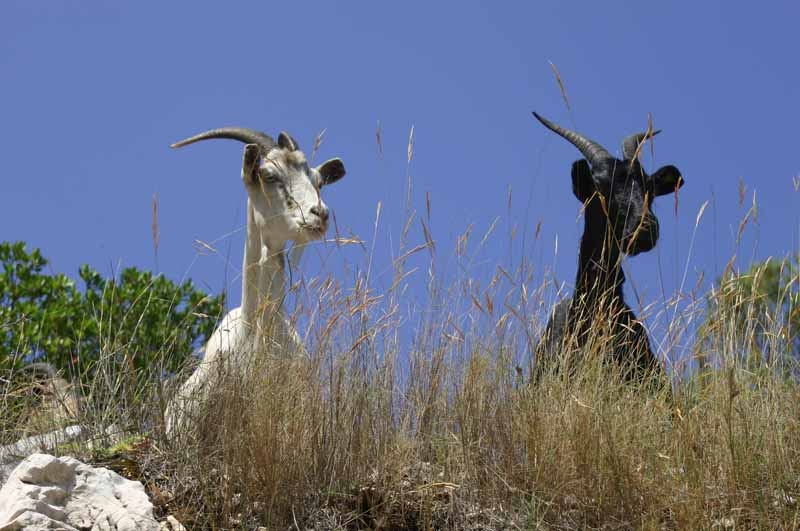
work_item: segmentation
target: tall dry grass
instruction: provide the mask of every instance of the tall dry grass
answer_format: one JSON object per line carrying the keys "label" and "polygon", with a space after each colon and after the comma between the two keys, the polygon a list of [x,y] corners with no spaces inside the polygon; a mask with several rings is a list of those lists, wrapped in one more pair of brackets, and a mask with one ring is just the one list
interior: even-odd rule
{"label": "tall dry grass", "polygon": [[[162,434],[162,411],[183,374],[166,383],[160,366],[146,374],[122,372],[112,356],[87,394],[83,420],[101,434],[109,424],[147,436],[137,444],[134,474],[145,483],[162,513],[171,513],[194,529],[538,529],[798,529],[800,523],[800,392],[788,356],[754,359],[749,350],[751,332],[758,328],[774,344],[771,352],[787,354],[788,323],[753,312],[732,312],[753,302],[717,288],[689,304],[682,293],[644,309],[655,345],[672,360],[673,390],[642,388],[621,378],[621,368],[605,363],[607,337],[592,338],[573,371],[547,371],[534,384],[530,377],[530,357],[554,302],[552,286],[527,262],[498,264],[488,275],[470,275],[477,250],[494,236],[494,224],[482,235],[469,228],[455,241],[455,273],[441,272],[442,243],[434,250],[429,203],[421,216],[409,208],[389,282],[378,288],[368,247],[361,262],[350,266],[348,280],[329,275],[296,283],[291,318],[305,336],[308,355],[288,357],[267,347],[258,353],[248,374],[230,374],[215,388],[194,429],[171,441]],[[421,226],[419,244],[413,243],[412,227]],[[380,236],[377,210],[374,239]],[[425,294],[409,303],[411,292]]]}
{"label": "tall dry grass", "polygon": [[[427,228],[419,246],[401,243],[391,283],[382,293],[371,287],[368,270],[357,271],[350,285],[329,276],[304,283],[291,319],[305,327],[308,356],[290,359],[270,351],[261,352],[249,376],[234,375],[217,389],[195,431],[176,441],[164,441],[159,463],[171,471],[160,484],[169,491],[169,509],[199,528],[350,529],[796,529],[800,524],[800,388],[788,372],[762,360],[756,364],[748,357],[748,330],[758,327],[774,338],[786,337],[789,324],[760,315],[729,310],[749,304],[719,289],[676,311],[680,296],[666,301],[651,319],[663,327],[651,333],[664,352],[678,354],[673,389],[656,390],[625,381],[621,368],[605,363],[607,337],[592,338],[573,371],[550,371],[532,384],[527,363],[552,303],[546,283],[532,285],[533,273],[524,266],[501,268],[484,281],[464,275],[442,281],[436,277],[433,253],[424,276],[425,306],[402,310],[409,277],[406,260],[430,248]],[[458,257],[470,255],[459,242]],[[782,366],[794,361],[781,357]]]}

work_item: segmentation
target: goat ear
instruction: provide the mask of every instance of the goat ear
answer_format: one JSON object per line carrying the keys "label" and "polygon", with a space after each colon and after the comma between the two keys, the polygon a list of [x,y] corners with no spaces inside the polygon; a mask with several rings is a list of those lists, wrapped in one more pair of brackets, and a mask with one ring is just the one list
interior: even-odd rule
{"label": "goat ear", "polygon": [[586,159],[580,159],[573,163],[571,172],[573,193],[579,201],[584,202],[590,198],[595,191],[595,185],[590,166]]}
{"label": "goat ear", "polygon": [[283,148],[289,151],[295,151],[299,149],[298,145],[294,138],[284,131],[281,131],[278,137],[278,145]]}
{"label": "goat ear", "polygon": [[651,177],[653,179],[654,191],[654,195],[657,196],[666,195],[674,192],[684,184],[684,180],[676,166],[668,165],[658,169]]}
{"label": "goat ear", "polygon": [[322,185],[329,185],[341,179],[346,173],[345,167],[342,160],[338,158],[333,158],[324,162],[316,168],[322,179]]}
{"label": "goat ear", "polygon": [[262,155],[260,146],[256,144],[247,144],[244,149],[242,168],[242,180],[247,183],[254,183],[257,179],[257,173],[260,166],[261,158]]}

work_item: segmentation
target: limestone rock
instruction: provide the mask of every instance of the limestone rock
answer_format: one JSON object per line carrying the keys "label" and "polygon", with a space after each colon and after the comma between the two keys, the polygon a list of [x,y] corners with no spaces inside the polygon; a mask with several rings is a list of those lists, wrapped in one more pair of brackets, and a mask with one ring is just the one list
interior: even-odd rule
{"label": "limestone rock", "polygon": [[4,483],[15,468],[27,457],[36,453],[51,451],[59,445],[79,439],[85,435],[85,429],[79,425],[73,425],[61,429],[20,439],[16,443],[0,447],[0,484]]}
{"label": "limestone rock", "polygon": [[71,457],[58,458],[44,454],[33,454],[18,465],[0,491],[0,531],[30,531],[42,529],[50,529],[106,531],[158,531],[160,525],[153,517],[153,507],[139,482],[128,480],[106,468],[94,468]]}

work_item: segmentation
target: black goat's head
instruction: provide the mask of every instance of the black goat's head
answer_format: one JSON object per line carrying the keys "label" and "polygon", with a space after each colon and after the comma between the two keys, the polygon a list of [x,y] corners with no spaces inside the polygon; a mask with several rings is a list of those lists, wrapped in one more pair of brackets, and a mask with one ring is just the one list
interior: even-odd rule
{"label": "black goat's head", "polygon": [[641,143],[660,131],[635,134],[626,138],[623,143],[623,160],[617,159],[599,144],[575,132],[561,127],[547,120],[534,112],[534,116],[548,128],[566,139],[581,151],[585,158],[574,162],[572,168],[572,189],[577,199],[585,204],[588,229],[599,238],[604,238],[609,223],[613,233],[613,243],[620,251],[632,255],[651,250],[657,243],[659,232],[658,221],[651,208],[654,197],[674,192],[685,183],[677,167],[670,165],[662,167],[650,176],[646,173],[637,158]]}

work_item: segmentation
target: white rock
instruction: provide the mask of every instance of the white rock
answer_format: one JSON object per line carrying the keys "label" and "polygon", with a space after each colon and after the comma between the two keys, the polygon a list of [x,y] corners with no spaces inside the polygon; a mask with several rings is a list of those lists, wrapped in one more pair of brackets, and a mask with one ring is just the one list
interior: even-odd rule
{"label": "white rock", "polygon": [[0,447],[0,483],[4,482],[15,468],[27,457],[36,453],[50,451],[59,445],[76,440],[85,435],[85,429],[79,425],[73,425],[61,429],[20,439],[16,443]]}
{"label": "white rock", "polygon": [[108,531],[159,530],[159,525],[153,517],[153,508],[141,483],[128,480],[106,468],[94,468],[70,457],[57,458],[47,454],[34,454],[25,459],[11,474],[7,482],[0,490],[0,531],[30,531],[42,529],[90,529],[94,531]]}
{"label": "white rock", "polygon": [[26,511],[17,517],[12,521],[0,527],[0,531],[19,531],[48,530],[71,531],[80,531],[75,528],[57,520],[52,519],[40,513]]}
{"label": "white rock", "polygon": [[187,531],[185,527],[173,516],[169,515],[165,521],[161,522],[160,527],[160,531]]}

